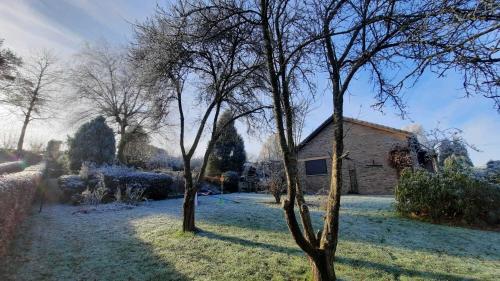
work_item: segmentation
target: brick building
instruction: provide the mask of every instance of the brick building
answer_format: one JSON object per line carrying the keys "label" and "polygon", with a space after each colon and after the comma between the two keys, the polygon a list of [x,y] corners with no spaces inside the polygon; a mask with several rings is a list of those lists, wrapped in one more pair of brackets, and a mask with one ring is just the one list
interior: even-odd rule
{"label": "brick building", "polygon": [[[348,156],[343,160],[343,184],[342,189],[343,193],[376,194],[392,194],[398,178],[397,171],[389,165],[388,160],[389,153],[396,144],[403,145],[408,145],[408,138],[412,136],[410,132],[355,119],[344,117],[344,152],[348,152]],[[331,161],[333,142],[333,118],[330,117],[307,137],[299,146],[299,173],[303,186],[303,190],[307,193],[323,193],[328,192],[331,172]]]}

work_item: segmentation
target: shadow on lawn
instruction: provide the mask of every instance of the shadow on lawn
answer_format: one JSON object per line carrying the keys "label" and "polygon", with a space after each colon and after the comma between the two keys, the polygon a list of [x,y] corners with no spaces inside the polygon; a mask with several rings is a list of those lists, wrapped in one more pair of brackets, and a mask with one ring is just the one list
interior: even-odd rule
{"label": "shadow on lawn", "polygon": [[[497,233],[431,224],[397,217],[390,208],[376,209],[369,209],[352,203],[346,204],[348,208],[341,210],[340,234],[341,240],[374,244],[378,246],[386,246],[399,248],[407,250],[427,252],[433,254],[443,254],[460,257],[480,258],[487,260],[500,260],[500,234]],[[242,202],[242,204],[227,203],[219,209],[217,200],[207,200],[197,209],[199,221],[232,227],[237,227],[263,231],[289,233],[285,222],[282,209],[265,203],[249,202]],[[323,212],[318,210],[310,210],[316,229],[322,225]]]}
{"label": "shadow on lawn", "polygon": [[[347,265],[354,267],[359,267],[381,271],[391,274],[396,281],[403,275],[407,277],[416,277],[434,280],[475,280],[473,279],[465,279],[462,277],[450,274],[430,272],[408,269],[403,269],[397,266],[357,259],[342,257],[337,257],[336,263]],[[201,230],[198,235],[211,239],[215,239],[221,241],[240,245],[245,247],[258,248],[265,250],[277,252],[292,255],[304,256],[304,253],[300,249],[282,246],[238,238],[238,237],[227,236],[217,233]]]}
{"label": "shadow on lawn", "polygon": [[122,280],[136,280],[187,281],[191,279],[182,274],[170,263],[156,254],[153,247],[131,234],[135,231],[129,223],[129,215],[133,210],[124,210],[99,213],[93,212],[82,214],[72,214],[73,207],[58,205],[47,205],[41,213],[33,212],[20,226],[16,240],[12,243],[9,255],[0,260],[0,280],[4,281],[31,280],[95,280],[103,281]]}

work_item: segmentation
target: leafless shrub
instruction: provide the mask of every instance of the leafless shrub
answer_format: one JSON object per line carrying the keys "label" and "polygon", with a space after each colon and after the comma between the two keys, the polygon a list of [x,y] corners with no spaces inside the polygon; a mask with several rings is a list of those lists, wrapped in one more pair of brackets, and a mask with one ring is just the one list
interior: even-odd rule
{"label": "leafless shrub", "polygon": [[104,179],[104,175],[100,174],[97,175],[98,181],[98,182],[95,188],[91,190],[91,189],[87,188],[82,194],[82,204],[85,205],[97,205],[103,202],[103,198],[107,193],[107,189],[105,185]]}
{"label": "leafless shrub", "polygon": [[137,204],[143,200],[143,195],[146,189],[139,184],[127,184],[126,187],[125,192],[127,203],[132,204]]}
{"label": "leafless shrub", "polygon": [[394,168],[398,171],[398,176],[404,168],[411,168],[413,165],[413,160],[411,156],[410,148],[406,146],[404,146],[397,144],[398,145],[394,145],[392,149],[390,150],[388,159],[390,166]]}

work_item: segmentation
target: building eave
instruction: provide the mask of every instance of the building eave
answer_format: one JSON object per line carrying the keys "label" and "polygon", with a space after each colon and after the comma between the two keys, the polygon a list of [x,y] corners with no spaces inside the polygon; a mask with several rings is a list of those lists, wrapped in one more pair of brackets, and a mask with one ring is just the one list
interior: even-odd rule
{"label": "building eave", "polygon": [[[353,118],[348,117],[344,117],[344,122],[347,122],[360,125],[387,132],[403,135],[409,137],[413,134],[410,132],[394,128],[382,125],[361,120]],[[329,125],[333,122],[333,116],[331,116],[327,119],[304,139],[298,146],[299,151],[306,145],[320,133]]]}

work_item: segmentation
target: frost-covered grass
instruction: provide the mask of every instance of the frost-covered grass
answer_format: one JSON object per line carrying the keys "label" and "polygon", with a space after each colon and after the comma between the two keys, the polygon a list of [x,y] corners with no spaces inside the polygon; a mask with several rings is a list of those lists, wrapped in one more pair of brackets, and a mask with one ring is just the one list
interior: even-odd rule
{"label": "frost-covered grass", "polygon": [[[59,205],[47,206],[41,214],[34,214],[23,226],[12,250],[13,254],[0,264],[0,280],[303,280],[308,274],[308,262],[289,235],[281,209],[271,203],[271,196],[248,194],[233,194],[222,196],[241,203],[223,200],[218,197],[201,197],[196,219],[201,230],[196,236],[179,233],[182,199],[176,199],[150,202],[133,208],[104,208],[98,211],[78,212],[78,207]],[[339,278],[346,280],[497,280],[500,275],[500,233],[436,225],[400,218],[394,213],[392,205],[394,201],[392,197],[344,196],[342,202],[341,235],[336,266]],[[321,212],[317,208],[312,211],[316,225],[320,226]],[[319,198],[311,197],[307,199],[317,202]]]}

